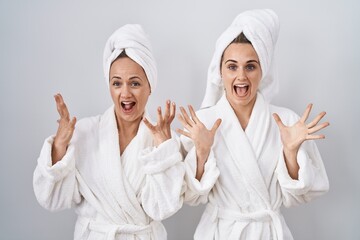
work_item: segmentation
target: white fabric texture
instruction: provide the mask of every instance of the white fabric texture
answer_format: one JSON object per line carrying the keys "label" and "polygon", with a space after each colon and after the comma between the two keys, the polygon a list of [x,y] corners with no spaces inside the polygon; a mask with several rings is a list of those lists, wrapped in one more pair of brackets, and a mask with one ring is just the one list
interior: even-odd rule
{"label": "white fabric texture", "polygon": [[295,113],[288,109],[277,107],[266,102],[262,94],[258,93],[257,98],[247,128],[243,130],[231,106],[224,95],[215,106],[198,111],[197,116],[209,130],[220,115],[223,121],[216,133],[211,153],[205,165],[205,171],[200,181],[195,178],[196,172],[196,156],[194,144],[189,138],[182,136],[181,140],[187,154],[185,162],[187,189],[185,193],[185,202],[191,205],[202,203],[208,204],[194,235],[194,239],[210,240],[235,239],[284,239],[288,240],[293,238],[280,212],[281,205],[288,207],[307,202],[328,191],[329,185],[325,169],[320,155],[314,141],[307,141],[302,144],[297,157],[300,168],[298,180],[293,180],[289,175],[285,163],[280,135],[277,125],[272,116],[274,112],[278,113],[285,125],[293,125],[299,118]]}
{"label": "white fabric texture", "polygon": [[104,75],[107,85],[109,85],[109,79],[110,67],[113,61],[125,50],[126,54],[143,68],[148,79],[152,92],[154,92],[156,88],[157,80],[157,71],[156,62],[152,52],[151,44],[148,38],[141,25],[137,24],[127,24],[120,28],[115,31],[109,38],[106,43],[103,56],[103,61]]}
{"label": "white fabric texture", "polygon": [[120,157],[118,134],[114,109],[113,105],[103,115],[82,119],[77,123],[74,134],[63,159],[52,166],[51,157],[51,149],[54,136],[49,137],[45,142],[39,157],[33,180],[34,191],[38,201],[44,208],[55,211],[74,207],[78,216],[73,239],[90,240],[100,239],[115,240],[123,239],[158,240],[165,240],[167,235],[164,227],[160,221],[174,214],[182,205],[183,199],[182,195],[185,185],[183,181],[184,173],[184,166],[181,153],[179,152],[180,144],[176,134],[172,133],[172,138],[155,147],[152,135],[145,124],[141,122],[137,133]]}
{"label": "white fabric texture", "polygon": [[279,32],[279,20],[277,15],[270,9],[258,9],[246,11],[238,15],[227,29],[221,34],[216,43],[216,47],[208,71],[206,92],[202,103],[201,108],[209,107],[215,105],[224,93],[224,87],[222,82],[220,70],[221,60],[223,53],[230,43],[242,32],[252,44],[255,50],[258,55],[262,71],[262,77],[259,88],[267,101],[270,102],[273,97],[278,93],[278,79],[275,75],[274,64],[274,55],[275,47]]}

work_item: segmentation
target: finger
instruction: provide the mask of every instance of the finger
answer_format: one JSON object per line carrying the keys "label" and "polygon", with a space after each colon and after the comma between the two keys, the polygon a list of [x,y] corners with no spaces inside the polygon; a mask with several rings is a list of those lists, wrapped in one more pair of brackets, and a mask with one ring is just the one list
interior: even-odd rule
{"label": "finger", "polygon": [[162,126],[163,124],[163,120],[161,107],[158,107],[157,112],[157,122],[158,126]]}
{"label": "finger", "polygon": [[171,105],[171,109],[169,118],[168,122],[170,123],[174,120],[176,111],[176,106],[175,102],[172,102]]}
{"label": "finger", "polygon": [[191,136],[189,132],[179,129],[176,129],[176,131],[180,134],[185,136],[189,138],[191,138]]}
{"label": "finger", "polygon": [[180,107],[180,109],[182,113],[183,117],[189,126],[190,125],[192,127],[194,123],[190,118],[186,111],[183,107]]}
{"label": "finger", "polygon": [[166,103],[165,107],[165,111],[164,118],[163,118],[166,122],[169,118],[170,114],[170,100],[167,100]]}
{"label": "finger", "polygon": [[312,134],[330,125],[329,122],[324,122],[326,123],[323,123],[317,126],[310,128],[308,131],[309,134]]}
{"label": "finger", "polygon": [[144,117],[143,120],[144,124],[152,131],[156,130],[155,129],[155,126],[150,123],[147,119],[147,118]]}
{"label": "finger", "polygon": [[196,123],[201,123],[201,122],[198,118],[192,106],[193,105],[188,105],[189,111],[191,115],[191,117],[193,121],[196,125]]}
{"label": "finger", "polygon": [[303,123],[305,123],[307,119],[308,118],[312,108],[313,104],[308,104],[308,105],[304,113],[300,119],[299,121]]}
{"label": "finger", "polygon": [[212,133],[215,134],[222,121],[221,119],[217,119],[214,124],[211,130]]}
{"label": "finger", "polygon": [[179,114],[177,115],[178,119],[185,129],[186,128],[190,133],[192,126],[189,125],[186,121],[181,114]]}
{"label": "finger", "polygon": [[311,140],[324,139],[325,137],[325,135],[308,135],[306,138],[306,140]]}
{"label": "finger", "polygon": [[72,129],[76,128],[75,127],[75,125],[77,121],[76,117],[73,117],[69,124]]}
{"label": "finger", "polygon": [[70,114],[69,113],[66,105],[61,95],[61,93],[60,95],[59,93],[54,96],[55,98],[56,103],[57,107],[57,110],[61,118],[63,118],[67,120],[71,120],[69,118]]}
{"label": "finger", "polygon": [[326,114],[326,112],[321,112],[321,113],[317,115],[313,121],[306,125],[308,128],[311,128],[318,124],[318,123]]}
{"label": "finger", "polygon": [[273,117],[279,128],[280,129],[284,128],[285,126],[282,121],[278,114],[277,113],[273,113]]}

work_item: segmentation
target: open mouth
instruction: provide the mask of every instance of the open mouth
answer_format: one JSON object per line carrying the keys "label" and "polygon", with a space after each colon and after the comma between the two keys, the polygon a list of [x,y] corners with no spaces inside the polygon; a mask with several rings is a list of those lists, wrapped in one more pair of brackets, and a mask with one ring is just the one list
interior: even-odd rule
{"label": "open mouth", "polygon": [[121,104],[122,110],[127,113],[132,111],[134,107],[136,104],[136,102],[130,101],[122,101]]}
{"label": "open mouth", "polygon": [[242,97],[246,96],[249,90],[249,84],[243,83],[242,84],[238,84],[234,85],[234,91],[235,91],[237,96]]}

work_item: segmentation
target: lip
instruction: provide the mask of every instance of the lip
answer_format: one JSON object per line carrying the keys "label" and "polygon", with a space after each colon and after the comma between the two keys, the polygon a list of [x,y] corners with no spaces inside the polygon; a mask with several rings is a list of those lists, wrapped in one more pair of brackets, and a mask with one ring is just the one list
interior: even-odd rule
{"label": "lip", "polygon": [[135,109],[136,103],[135,101],[121,101],[120,104],[121,109],[123,113],[127,114],[131,114]]}
{"label": "lip", "polygon": [[[242,99],[247,97],[250,93],[250,84],[248,83],[236,83],[238,84],[234,84],[233,87],[234,95],[238,98]],[[241,87],[241,91],[240,89]],[[240,93],[242,94],[239,94]]]}

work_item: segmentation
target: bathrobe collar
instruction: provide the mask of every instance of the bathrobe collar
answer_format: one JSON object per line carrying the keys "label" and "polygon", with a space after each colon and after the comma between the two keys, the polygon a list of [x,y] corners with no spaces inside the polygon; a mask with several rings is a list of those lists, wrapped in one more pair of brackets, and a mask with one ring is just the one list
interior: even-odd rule
{"label": "bathrobe collar", "polygon": [[[107,191],[112,196],[109,196],[117,206],[121,208],[123,215],[119,217],[120,223],[124,221],[131,223],[132,222],[147,224],[148,219],[141,206],[137,198],[134,190],[129,183],[124,173],[123,167],[121,163],[119,144],[118,133],[115,114],[114,110],[114,106],[112,106],[104,113],[100,121],[99,138],[101,162],[98,166],[101,168],[103,177]],[[142,147],[151,137],[144,124],[141,121],[137,134],[129,145],[137,145],[139,149],[143,149]],[[140,152],[134,152],[126,157],[132,157],[131,161],[136,161],[138,160],[137,156]]]}
{"label": "bathrobe collar", "polygon": [[245,175],[247,180],[257,194],[262,198],[266,205],[270,205],[270,199],[268,191],[262,175],[257,163],[257,160],[260,156],[265,143],[266,138],[270,123],[270,114],[266,103],[262,95],[258,93],[256,102],[253,109],[248,125],[245,131],[242,128],[235,113],[225,95],[220,99],[216,105],[217,116],[221,116],[223,120],[220,129],[222,135],[233,159],[241,174]]}

